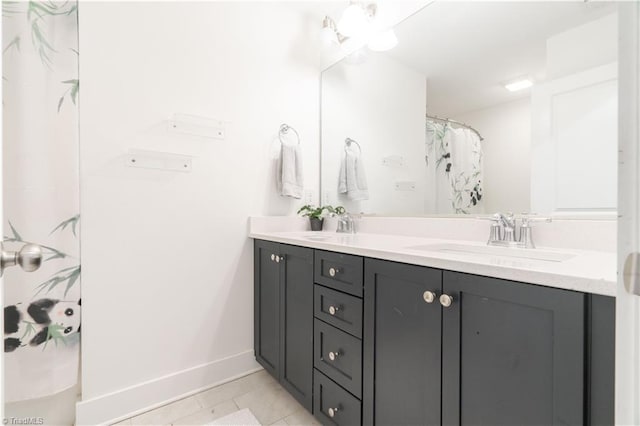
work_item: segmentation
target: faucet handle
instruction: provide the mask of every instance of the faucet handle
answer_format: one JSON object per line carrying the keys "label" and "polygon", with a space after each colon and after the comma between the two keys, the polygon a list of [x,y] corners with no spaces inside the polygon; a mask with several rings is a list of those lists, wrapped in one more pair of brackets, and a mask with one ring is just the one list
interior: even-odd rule
{"label": "faucet handle", "polygon": [[503,237],[502,234],[502,228],[500,215],[497,213],[489,217],[476,216],[476,219],[480,220],[491,221],[492,223],[490,229],[490,235],[486,245],[490,245],[498,241],[501,241]]}
{"label": "faucet handle", "polygon": [[537,217],[537,213],[521,213],[522,226],[530,226],[534,223],[538,223],[543,222],[548,223],[552,222],[552,218],[550,217]]}
{"label": "faucet handle", "polygon": [[499,214],[495,213],[497,214],[494,214],[489,217],[480,216],[476,216],[475,219],[480,220],[491,221],[495,222],[499,222],[500,220]]}
{"label": "faucet handle", "polygon": [[552,222],[552,218],[548,217],[531,217],[536,215],[535,214],[527,213],[522,213],[522,224],[520,230],[519,241],[522,247],[527,248],[535,248],[535,245],[533,241],[532,228],[533,223],[539,223],[543,222],[547,223]]}

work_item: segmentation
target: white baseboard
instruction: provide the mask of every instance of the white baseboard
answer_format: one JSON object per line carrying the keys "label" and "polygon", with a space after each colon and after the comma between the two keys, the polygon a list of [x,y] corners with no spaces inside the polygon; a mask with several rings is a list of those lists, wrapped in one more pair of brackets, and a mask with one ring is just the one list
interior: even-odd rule
{"label": "white baseboard", "polygon": [[78,402],[76,406],[76,425],[96,425],[111,424],[194,394],[253,372],[262,369],[255,360],[253,349],[233,356],[177,372],[94,398]]}

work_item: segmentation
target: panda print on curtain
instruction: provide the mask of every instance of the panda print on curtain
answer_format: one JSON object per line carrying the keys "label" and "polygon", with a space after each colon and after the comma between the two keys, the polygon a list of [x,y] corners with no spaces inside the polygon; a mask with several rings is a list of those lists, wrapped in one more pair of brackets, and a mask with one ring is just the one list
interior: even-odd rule
{"label": "panda print on curtain", "polygon": [[78,19],[76,2],[31,1],[27,2],[4,1],[2,5],[3,73],[3,207],[4,249],[17,251],[26,243],[39,244],[43,250],[43,264],[37,272],[26,273],[17,267],[7,269],[4,274],[5,307],[4,314],[5,401],[10,402],[47,396],[75,386],[78,379],[81,299],[80,294],[79,222],[78,69]]}
{"label": "panda print on curtain", "polygon": [[425,158],[427,170],[427,190],[431,192],[435,201],[433,208],[433,213],[442,214],[470,214],[483,212],[482,159],[482,148],[480,138],[472,131],[466,128],[454,128],[448,123],[437,123],[427,119],[426,128],[426,153]]}

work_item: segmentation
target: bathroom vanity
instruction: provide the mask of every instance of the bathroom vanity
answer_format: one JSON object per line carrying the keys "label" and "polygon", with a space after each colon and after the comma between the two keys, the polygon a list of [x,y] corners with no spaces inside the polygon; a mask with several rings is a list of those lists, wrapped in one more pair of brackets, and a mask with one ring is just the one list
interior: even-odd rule
{"label": "bathroom vanity", "polygon": [[574,251],[563,252],[574,257],[567,260],[509,258],[508,254],[477,256],[442,249],[443,242],[420,250],[419,238],[366,235],[347,236],[323,232],[253,233],[255,256],[255,353],[257,361],[323,424],[506,425],[613,424],[614,372],[614,284],[592,274],[586,266],[582,278],[575,270],[594,262],[599,254]]}

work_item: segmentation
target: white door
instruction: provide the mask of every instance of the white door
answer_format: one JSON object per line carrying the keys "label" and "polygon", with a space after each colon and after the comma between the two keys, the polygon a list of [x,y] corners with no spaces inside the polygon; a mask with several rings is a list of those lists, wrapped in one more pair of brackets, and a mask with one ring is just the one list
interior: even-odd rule
{"label": "white door", "polygon": [[640,267],[639,256],[633,255],[640,252],[640,3],[636,2],[620,3],[619,15],[620,23],[620,70],[619,115],[620,119],[619,134],[619,183],[618,260],[618,284],[616,304],[616,425],[640,425]]}

